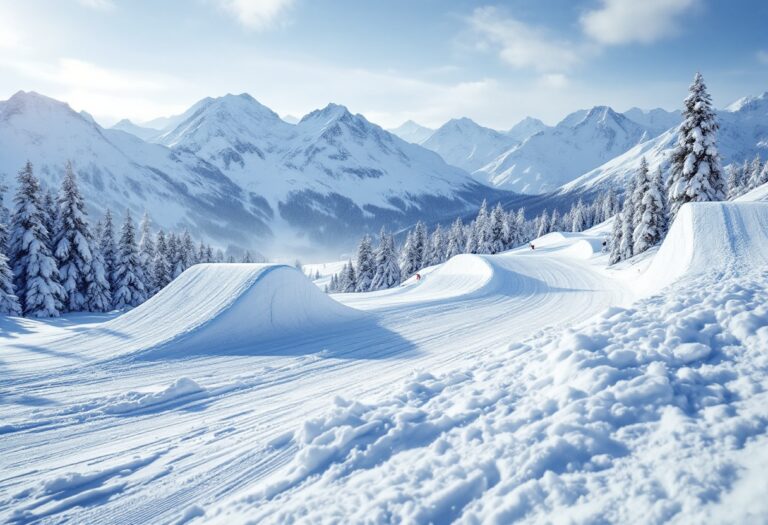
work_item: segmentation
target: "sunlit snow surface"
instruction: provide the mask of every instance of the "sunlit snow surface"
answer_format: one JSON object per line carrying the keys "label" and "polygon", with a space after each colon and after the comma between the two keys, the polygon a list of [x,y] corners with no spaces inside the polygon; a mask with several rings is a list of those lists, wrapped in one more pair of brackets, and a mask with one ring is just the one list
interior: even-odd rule
{"label": "sunlit snow surface", "polygon": [[607,224],[583,234],[551,234],[526,247],[495,256],[459,256],[394,290],[327,297],[298,271],[285,266],[213,265],[192,268],[153,300],[125,315],[103,321],[82,315],[49,323],[3,318],[0,443],[0,520],[4,521],[273,523],[614,522],[760,522],[768,519],[765,473],[768,462],[768,352],[768,203],[687,205],[659,251],[609,270],[600,251]]}

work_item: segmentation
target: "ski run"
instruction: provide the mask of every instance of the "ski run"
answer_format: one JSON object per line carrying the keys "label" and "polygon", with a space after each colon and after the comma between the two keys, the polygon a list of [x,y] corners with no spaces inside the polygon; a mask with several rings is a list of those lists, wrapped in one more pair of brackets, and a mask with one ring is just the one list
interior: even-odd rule
{"label": "ski run", "polygon": [[0,520],[9,523],[448,523],[633,523],[707,523],[762,522],[768,515],[766,472],[768,460],[768,203],[758,202],[761,188],[732,203],[683,203],[663,244],[611,267],[602,245],[612,229],[610,220],[582,233],[549,233],[526,246],[494,255],[458,255],[391,290],[328,295],[295,268],[281,265],[203,264],[191,267],[151,299],[125,314],[73,314],[49,321],[1,317],[3,418],[0,424]]}

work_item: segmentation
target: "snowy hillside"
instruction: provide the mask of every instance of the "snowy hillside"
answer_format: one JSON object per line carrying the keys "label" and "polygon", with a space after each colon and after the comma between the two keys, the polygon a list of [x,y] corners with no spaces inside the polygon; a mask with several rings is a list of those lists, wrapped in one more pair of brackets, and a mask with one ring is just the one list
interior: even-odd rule
{"label": "snowy hillside", "polygon": [[0,387],[6,392],[0,444],[4,465],[0,478],[0,520],[5,522],[302,523],[328,522],[413,523],[543,523],[562,515],[579,522],[760,523],[768,516],[763,480],[768,461],[768,372],[764,350],[768,341],[768,203],[686,203],[657,253],[615,270],[600,251],[606,225],[581,233],[552,233],[535,241],[536,251],[525,247],[496,255],[460,255],[430,270],[421,281],[378,292],[327,296],[296,269],[280,265],[197,265],[149,301],[118,317],[73,316],[59,322],[0,317],[0,328],[7,334]]}
{"label": "snowy hillside", "polygon": [[427,140],[422,143],[424,147],[436,152],[448,163],[468,171],[473,172],[487,163],[491,159],[499,155],[517,143],[517,139],[498,131],[483,127],[468,118],[452,119],[434,132]]}
{"label": "snowy hillside", "polygon": [[573,113],[556,127],[543,130],[473,172],[477,178],[497,187],[529,194],[550,192],[578,176],[626,151],[647,137],[647,130],[639,124],[605,106],[597,106],[588,111]]}
{"label": "snowy hillside", "polygon": [[545,125],[541,120],[530,117],[526,117],[516,124],[505,133],[508,136],[517,142],[521,143],[529,137],[541,131],[543,131],[549,128],[549,126]]}
{"label": "snowy hillside", "polygon": [[421,144],[433,134],[435,130],[421,125],[411,120],[409,120],[396,128],[387,130],[393,134],[408,142],[416,144]]}
{"label": "snowy hillside", "polygon": [[[480,185],[460,169],[447,165],[439,156],[416,145],[411,145],[336,104],[310,114],[297,125],[289,124],[248,95],[203,99],[181,115],[164,119],[170,126],[151,139],[160,143],[150,144],[128,133],[114,129],[105,129],[61,103],[34,93],[20,93],[0,105],[0,172],[13,191],[16,173],[29,158],[46,185],[57,189],[66,160],[71,159],[82,181],[83,193],[98,215],[108,206],[120,215],[127,206],[138,215],[148,210],[154,221],[163,227],[198,231],[223,249],[230,245],[263,253],[278,252],[287,255],[346,247],[364,231],[377,231],[383,225],[395,229],[422,219],[433,220],[474,209],[485,197],[498,198],[502,193]],[[134,125],[124,121],[119,127],[137,132]]]}
{"label": "snowy hillside", "polygon": [[112,126],[110,129],[126,132],[131,134],[146,141],[150,141],[155,137],[160,134],[160,130],[141,126],[134,123],[128,119],[123,119]]}
{"label": "snowy hillside", "polygon": [[[764,159],[768,151],[768,92],[758,96],[744,98],[716,113],[720,126],[718,133],[718,148],[723,165],[735,162],[740,163],[746,160],[751,160],[758,152]],[[606,185],[612,185],[623,188],[627,180],[637,169],[641,157],[645,157],[652,169],[666,163],[668,156],[676,141],[676,127],[656,137],[632,148],[625,153],[586,173],[565,185],[562,192],[575,192],[587,190]]]}
{"label": "snowy hillside", "polygon": [[68,105],[34,93],[19,92],[7,101],[0,103],[0,173],[12,193],[15,189],[16,174],[28,159],[32,161],[37,175],[48,188],[58,190],[67,160],[71,160],[79,176],[81,189],[93,213],[100,215],[108,207],[120,215],[129,207],[137,217],[146,209],[159,225],[169,228],[189,228],[225,247],[229,244],[251,245],[254,235],[266,235],[269,231],[267,210],[256,207],[242,190],[214,166],[187,151],[173,151],[159,145],[150,144],[122,131],[103,129],[91,120],[70,109]]}

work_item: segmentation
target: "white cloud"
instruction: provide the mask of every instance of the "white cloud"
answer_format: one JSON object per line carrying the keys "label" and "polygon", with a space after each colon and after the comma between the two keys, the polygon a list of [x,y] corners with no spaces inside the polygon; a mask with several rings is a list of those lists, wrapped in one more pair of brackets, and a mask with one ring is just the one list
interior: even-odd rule
{"label": "white cloud", "polygon": [[581,19],[581,25],[584,32],[590,37],[601,44],[612,45],[631,43],[650,43],[671,35],[675,34],[681,21],[681,16],[697,4],[699,0],[601,0],[602,4],[599,9],[590,11],[584,14]]}
{"label": "white cloud", "polygon": [[550,73],[539,76],[539,84],[544,87],[558,89],[564,88],[569,85],[569,80],[567,76],[563,74],[559,73]]}
{"label": "white cloud", "polygon": [[18,47],[21,41],[21,37],[17,30],[19,26],[12,14],[9,10],[0,5],[0,49],[12,49]]}
{"label": "white cloud", "polygon": [[480,49],[492,46],[498,48],[500,58],[513,67],[533,69],[542,72],[554,72],[566,70],[581,62],[583,54],[588,52],[587,48],[554,38],[541,28],[531,26],[509,16],[505,16],[495,7],[476,8],[469,20],[470,27],[482,38],[477,44]]}
{"label": "white cloud", "polygon": [[264,30],[273,26],[278,20],[288,9],[293,4],[294,0],[215,0],[223,9],[237,18],[242,25],[251,29],[258,30]]}
{"label": "white cloud", "polygon": [[112,0],[77,0],[81,5],[88,8],[103,10],[110,10],[114,8],[114,4]]}
{"label": "white cloud", "polygon": [[760,63],[768,65],[768,51],[764,50],[759,50],[756,54],[756,58]]}

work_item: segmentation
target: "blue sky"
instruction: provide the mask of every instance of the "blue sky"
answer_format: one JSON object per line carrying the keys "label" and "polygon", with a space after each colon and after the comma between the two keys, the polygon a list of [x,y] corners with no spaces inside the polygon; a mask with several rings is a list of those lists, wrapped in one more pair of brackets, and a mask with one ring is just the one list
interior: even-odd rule
{"label": "blue sky", "polygon": [[572,110],[605,103],[623,111],[631,106],[677,108],[696,69],[703,71],[717,106],[725,106],[740,97],[768,91],[768,2],[757,0],[558,0],[486,2],[463,0],[39,0],[0,0],[0,98],[4,99],[19,90],[34,90],[69,102],[74,108],[87,110],[106,125],[124,117],[139,121],[179,112],[204,96],[248,92],[279,113],[300,116],[333,100],[389,128],[409,118],[434,127],[453,117],[468,116],[482,124],[504,129],[529,114],[552,124]]}

